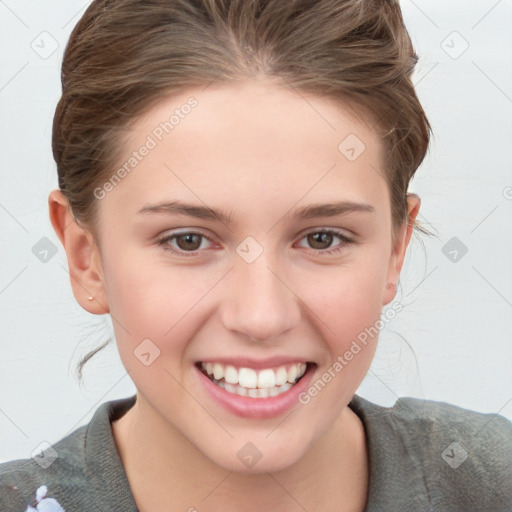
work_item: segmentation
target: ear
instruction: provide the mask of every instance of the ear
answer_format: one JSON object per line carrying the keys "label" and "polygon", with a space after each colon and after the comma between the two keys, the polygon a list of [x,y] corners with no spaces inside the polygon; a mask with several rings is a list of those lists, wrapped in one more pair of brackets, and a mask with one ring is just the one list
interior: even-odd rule
{"label": "ear", "polygon": [[392,251],[387,274],[386,285],[383,295],[383,305],[390,303],[396,295],[397,285],[400,274],[409,242],[412,235],[414,222],[418,214],[421,202],[420,197],[415,194],[407,194],[408,212],[407,219],[398,230]]}
{"label": "ear", "polygon": [[72,289],[75,297],[79,304],[87,311],[94,314],[104,314],[109,312],[104,289],[104,283],[102,273],[100,252],[90,231],[78,224],[72,212],[67,199],[60,190],[56,189],[49,194],[48,200],[50,220],[55,231],[66,252]]}

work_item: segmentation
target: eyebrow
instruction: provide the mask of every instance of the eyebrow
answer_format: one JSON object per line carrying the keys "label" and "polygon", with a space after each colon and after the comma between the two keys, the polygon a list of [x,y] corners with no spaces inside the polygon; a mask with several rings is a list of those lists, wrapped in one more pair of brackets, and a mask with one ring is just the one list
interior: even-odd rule
{"label": "eyebrow", "polygon": [[[138,211],[139,214],[150,214],[152,213],[176,215],[185,215],[206,220],[218,220],[229,226],[233,224],[234,220],[232,215],[219,210],[200,205],[187,203],[176,200],[161,202],[153,205],[148,204]],[[288,213],[283,216],[297,220],[301,220],[322,217],[330,217],[339,216],[354,212],[375,212],[375,208],[368,204],[349,201],[342,201],[338,202],[321,204],[313,204],[299,208]]]}

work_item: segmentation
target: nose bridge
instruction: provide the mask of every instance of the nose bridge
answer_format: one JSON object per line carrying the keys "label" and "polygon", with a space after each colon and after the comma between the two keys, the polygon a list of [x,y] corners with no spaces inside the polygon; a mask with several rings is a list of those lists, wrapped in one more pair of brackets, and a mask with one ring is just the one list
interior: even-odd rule
{"label": "nose bridge", "polygon": [[[287,285],[282,268],[278,263],[278,259],[271,256],[270,251],[263,251],[252,261],[243,253],[236,256],[233,272],[230,273],[230,289],[222,305],[222,318],[225,328],[238,332],[258,341],[263,341],[282,336],[288,330],[297,325],[300,319],[300,310],[297,298]],[[243,251],[244,245],[240,244]]]}

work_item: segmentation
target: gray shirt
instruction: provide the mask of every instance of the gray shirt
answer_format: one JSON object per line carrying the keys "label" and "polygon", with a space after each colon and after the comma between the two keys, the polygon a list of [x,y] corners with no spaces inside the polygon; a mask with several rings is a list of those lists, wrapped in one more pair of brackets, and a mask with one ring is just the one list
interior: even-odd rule
{"label": "gray shirt", "polygon": [[[368,445],[370,473],[367,512],[480,512],[485,511],[512,512],[512,423],[500,415],[479,413],[445,403],[411,398],[400,398],[392,408],[382,407],[355,395],[348,406],[363,420]],[[75,512],[138,512],[112,433],[111,422],[126,413],[136,401],[135,396],[106,402],[100,405],[89,423],[78,428],[48,449],[43,457],[16,460],[0,464],[0,512],[25,512],[30,505],[35,510]]]}

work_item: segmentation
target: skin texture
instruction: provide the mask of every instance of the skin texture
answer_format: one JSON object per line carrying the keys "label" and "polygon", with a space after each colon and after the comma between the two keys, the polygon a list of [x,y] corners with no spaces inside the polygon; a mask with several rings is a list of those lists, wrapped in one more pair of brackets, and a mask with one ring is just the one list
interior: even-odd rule
{"label": "skin texture", "polygon": [[[192,96],[199,102],[98,204],[100,223],[97,239],[75,222],[60,191],[53,191],[49,196],[50,218],[67,254],[74,295],[83,308],[94,314],[110,313],[121,359],[137,388],[137,404],[113,425],[113,432],[139,511],[179,510],[243,510],[364,510],[368,485],[367,445],[361,421],[347,406],[369,368],[378,341],[376,336],[306,405],[297,403],[290,412],[271,419],[240,418],[216,404],[199,384],[195,362],[240,354],[256,359],[282,355],[316,363],[314,381],[324,373],[362,331],[378,322],[382,307],[392,301],[420,200],[415,194],[408,197],[409,222],[400,227],[393,244],[389,193],[382,167],[382,146],[377,134],[350,110],[319,96],[302,94],[269,81],[256,80],[241,84],[192,89],[159,102],[133,126],[125,145],[127,159],[161,123]],[[231,213],[235,224],[180,215],[136,213],[146,205],[178,199]],[[300,206],[344,200],[372,205],[374,212],[353,212],[338,216],[294,220],[290,214]],[[203,232],[209,239],[167,241],[167,246],[176,251],[196,250],[194,257],[166,251],[157,239],[177,232]],[[349,134],[355,134],[367,148],[352,162],[337,147]],[[147,367],[133,353],[144,339],[151,339],[161,354]],[[243,466],[236,454],[248,441],[257,446],[263,457],[251,468]],[[264,251],[250,264],[235,250],[250,235]],[[315,239],[306,235],[328,228],[338,229],[354,242],[346,244],[336,236]]]}

